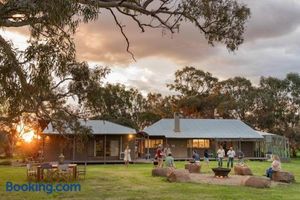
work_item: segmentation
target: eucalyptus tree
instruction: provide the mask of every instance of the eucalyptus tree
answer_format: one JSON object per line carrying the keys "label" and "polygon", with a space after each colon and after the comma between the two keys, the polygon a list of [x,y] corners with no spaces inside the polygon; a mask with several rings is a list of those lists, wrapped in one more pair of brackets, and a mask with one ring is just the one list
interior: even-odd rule
{"label": "eucalyptus tree", "polygon": [[167,84],[167,87],[171,90],[173,90],[178,93],[177,97],[177,101],[178,108],[184,114],[192,117],[209,118],[213,118],[214,112],[215,107],[216,109],[217,103],[214,92],[216,85],[217,87],[218,79],[215,77],[211,75],[213,74],[194,68],[196,67],[187,66],[182,69],[175,72],[175,78],[173,83]]}
{"label": "eucalyptus tree", "polygon": [[256,95],[256,88],[252,85],[251,81],[243,77],[235,77],[219,82],[216,92],[218,92],[220,96],[220,102],[218,106],[218,111],[220,115],[224,118],[238,118],[244,121],[249,121],[248,117],[253,115],[255,95]]}
{"label": "eucalyptus tree", "polygon": [[91,118],[95,119],[99,119],[112,121],[126,126],[132,127],[139,131],[142,118],[141,120],[141,115],[144,111],[146,100],[138,90],[134,88],[126,88],[125,85],[119,84],[107,84],[102,87],[99,87],[96,91],[95,89],[84,103],[85,110],[89,111]]}

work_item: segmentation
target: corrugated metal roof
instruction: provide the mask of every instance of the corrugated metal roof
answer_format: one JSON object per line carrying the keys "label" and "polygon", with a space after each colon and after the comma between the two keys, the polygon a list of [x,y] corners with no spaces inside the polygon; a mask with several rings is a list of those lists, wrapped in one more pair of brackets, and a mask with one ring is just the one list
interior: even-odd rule
{"label": "corrugated metal roof", "polygon": [[[82,125],[85,126],[86,126],[92,129],[93,134],[136,134],[136,132],[134,129],[124,126],[114,123],[104,120],[79,120]],[[52,125],[50,122],[47,127],[44,129],[43,133],[46,134],[60,134],[55,130],[54,130]]]}
{"label": "corrugated metal roof", "polygon": [[223,138],[232,139],[262,139],[264,138],[253,129],[240,120],[224,119],[180,119],[180,132],[174,132],[174,119],[161,119],[161,120],[148,127],[143,130],[151,136],[164,136],[168,138],[215,138],[219,139]]}
{"label": "corrugated metal roof", "polygon": [[281,135],[271,133],[260,131],[255,131],[258,132],[260,135],[265,136],[274,137],[279,138],[286,139],[286,137]]}
{"label": "corrugated metal roof", "polygon": [[269,135],[272,136],[276,134],[274,134],[260,131],[255,131],[258,133],[263,136]]}

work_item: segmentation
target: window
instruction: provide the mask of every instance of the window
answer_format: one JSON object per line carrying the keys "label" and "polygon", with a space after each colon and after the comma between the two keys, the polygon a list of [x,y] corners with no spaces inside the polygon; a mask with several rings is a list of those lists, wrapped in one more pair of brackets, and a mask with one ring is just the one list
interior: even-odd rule
{"label": "window", "polygon": [[160,144],[163,144],[163,139],[150,139],[148,140],[149,139],[145,140],[145,148],[158,148],[156,147]]}
{"label": "window", "polygon": [[209,148],[210,146],[210,142],[209,140],[201,139],[195,139],[191,140],[188,140],[188,142],[187,147],[190,148]]}

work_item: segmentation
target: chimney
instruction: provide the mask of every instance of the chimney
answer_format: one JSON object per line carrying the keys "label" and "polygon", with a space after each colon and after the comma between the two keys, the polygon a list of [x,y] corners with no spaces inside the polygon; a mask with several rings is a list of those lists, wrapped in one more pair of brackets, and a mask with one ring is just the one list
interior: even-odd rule
{"label": "chimney", "polygon": [[174,130],[176,133],[180,132],[180,118],[179,114],[175,112],[174,115]]}
{"label": "chimney", "polygon": [[214,110],[214,119],[220,119],[220,116],[216,107]]}
{"label": "chimney", "polygon": [[214,119],[223,119],[223,117],[221,117],[216,107],[214,110]]}

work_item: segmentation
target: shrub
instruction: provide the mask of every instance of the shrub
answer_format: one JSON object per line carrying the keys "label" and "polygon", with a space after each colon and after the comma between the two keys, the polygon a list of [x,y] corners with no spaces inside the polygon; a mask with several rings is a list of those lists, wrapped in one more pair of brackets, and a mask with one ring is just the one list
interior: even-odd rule
{"label": "shrub", "polygon": [[12,164],[11,160],[5,160],[1,161],[0,159],[0,165],[11,165]]}

